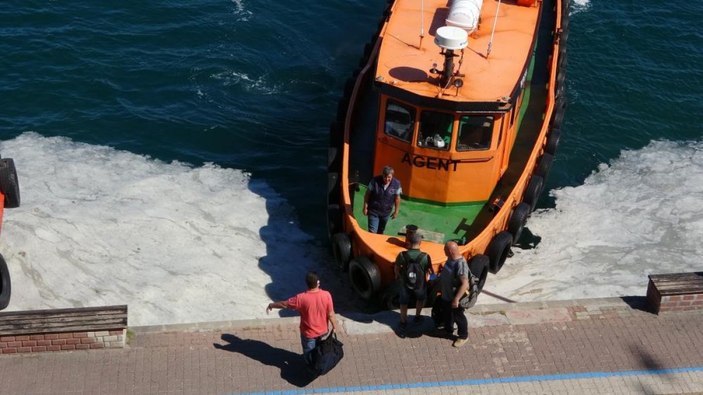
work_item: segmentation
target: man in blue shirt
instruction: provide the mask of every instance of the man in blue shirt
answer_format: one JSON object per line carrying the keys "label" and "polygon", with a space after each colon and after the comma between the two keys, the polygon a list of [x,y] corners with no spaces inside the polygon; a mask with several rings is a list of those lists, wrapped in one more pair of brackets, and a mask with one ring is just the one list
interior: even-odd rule
{"label": "man in blue shirt", "polygon": [[394,172],[393,168],[389,166],[385,166],[382,171],[382,174],[373,178],[370,182],[364,197],[363,214],[368,216],[368,232],[374,233],[383,234],[387,223],[391,216],[394,220],[398,215],[400,203],[400,195],[402,191],[400,181],[393,177]]}

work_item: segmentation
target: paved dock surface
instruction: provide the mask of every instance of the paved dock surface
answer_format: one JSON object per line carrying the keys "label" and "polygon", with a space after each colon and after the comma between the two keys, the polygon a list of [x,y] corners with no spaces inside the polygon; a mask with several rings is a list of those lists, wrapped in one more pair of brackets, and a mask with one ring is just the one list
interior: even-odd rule
{"label": "paved dock surface", "polygon": [[431,319],[409,327],[407,338],[400,338],[393,332],[398,320],[398,312],[385,312],[372,315],[340,313],[343,329],[338,338],[344,343],[345,357],[336,368],[325,376],[311,378],[302,366],[297,318],[287,318],[156,327],[132,327],[128,346],[124,349],[61,352],[0,356],[0,394],[211,394],[274,393],[449,394],[489,393],[496,394],[640,394],[703,393],[703,310],[655,315],[643,309],[644,298],[633,297],[477,306],[469,312],[470,342],[462,348],[453,348],[451,340],[429,336]]}

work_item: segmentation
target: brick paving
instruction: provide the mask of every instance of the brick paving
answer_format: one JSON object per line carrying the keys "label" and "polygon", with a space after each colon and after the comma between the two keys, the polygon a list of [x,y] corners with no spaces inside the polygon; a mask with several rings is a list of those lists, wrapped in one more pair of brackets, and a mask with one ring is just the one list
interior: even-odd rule
{"label": "brick paving", "polygon": [[401,340],[392,330],[398,318],[398,312],[340,314],[343,328],[338,337],[345,343],[345,357],[336,368],[325,376],[311,379],[301,365],[297,318],[288,318],[181,326],[132,328],[127,348],[120,350],[71,351],[0,356],[0,394],[223,394],[257,392],[305,393],[322,392],[350,392],[371,394],[560,393],[703,393],[703,310],[656,315],[642,309],[643,298],[609,298],[555,302],[507,304],[474,307],[469,315],[471,341],[461,349],[452,348],[450,340],[423,334],[432,326],[429,319],[411,329],[407,338]]}

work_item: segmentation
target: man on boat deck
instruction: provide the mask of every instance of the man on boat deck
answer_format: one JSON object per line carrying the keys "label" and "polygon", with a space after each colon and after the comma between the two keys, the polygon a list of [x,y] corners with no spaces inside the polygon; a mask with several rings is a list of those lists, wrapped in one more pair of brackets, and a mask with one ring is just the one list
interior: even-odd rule
{"label": "man on boat deck", "polygon": [[402,191],[400,181],[393,177],[394,172],[393,168],[389,166],[385,166],[382,171],[382,174],[373,178],[370,182],[364,197],[363,214],[368,216],[368,232],[374,233],[383,234],[387,223],[391,216],[394,220],[398,215],[400,204],[400,195]]}

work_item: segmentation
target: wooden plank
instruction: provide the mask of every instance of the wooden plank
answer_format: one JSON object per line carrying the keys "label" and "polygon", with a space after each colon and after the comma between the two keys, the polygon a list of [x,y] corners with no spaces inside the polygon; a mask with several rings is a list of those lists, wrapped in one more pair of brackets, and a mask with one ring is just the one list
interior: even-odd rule
{"label": "wooden plank", "polygon": [[62,315],[48,315],[26,316],[27,315],[19,316],[8,315],[6,316],[0,316],[0,323],[4,321],[21,322],[29,322],[45,320],[60,321],[85,321],[105,319],[105,318],[122,317],[127,318],[127,313],[120,313],[97,315],[70,316]]}
{"label": "wooden plank", "polygon": [[33,334],[84,331],[95,331],[113,329],[123,329],[127,327],[127,305],[94,307],[69,309],[43,310],[11,312],[0,313],[0,335]]}
{"label": "wooden plank", "polygon": [[56,309],[34,310],[7,312],[0,312],[0,318],[1,318],[7,315],[20,316],[32,316],[55,315],[69,315],[112,314],[115,312],[122,312],[127,313],[127,305],[112,305],[114,306],[96,307],[82,307],[78,308]]}
{"label": "wooden plank", "polygon": [[692,272],[688,273],[678,273],[651,275],[649,276],[651,281],[662,296],[693,294],[698,294],[703,293],[703,272]]}
{"label": "wooden plank", "polygon": [[114,328],[122,328],[126,327],[125,320],[119,319],[113,320],[106,320],[98,322],[92,322],[88,323],[82,322],[69,322],[55,323],[48,321],[18,324],[8,323],[0,326],[0,335],[10,331],[17,331],[22,330],[33,333],[59,332],[68,327],[75,328],[83,328],[87,331],[97,330],[94,328],[103,328],[107,327]]}

